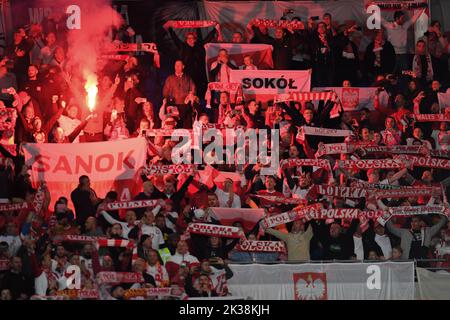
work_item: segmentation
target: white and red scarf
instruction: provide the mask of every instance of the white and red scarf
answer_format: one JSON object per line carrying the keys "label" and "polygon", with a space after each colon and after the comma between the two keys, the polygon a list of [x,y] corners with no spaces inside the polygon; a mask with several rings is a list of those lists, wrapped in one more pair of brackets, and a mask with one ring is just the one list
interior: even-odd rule
{"label": "white and red scarf", "polygon": [[286,249],[283,241],[265,241],[249,240],[245,240],[243,241],[242,241],[236,245],[235,249],[239,251],[250,252],[272,252],[285,253]]}
{"label": "white and red scarf", "polygon": [[97,280],[99,284],[104,284],[127,283],[140,283],[144,282],[144,279],[141,273],[131,272],[116,272],[102,271],[97,274]]}
{"label": "white and red scarf", "polygon": [[198,223],[192,223],[188,225],[187,232],[197,234],[204,235],[221,237],[236,238],[240,238],[245,237],[241,229],[236,227],[219,225],[212,224]]}
{"label": "white and red scarf", "polygon": [[189,28],[202,28],[211,27],[217,25],[218,23],[214,21],[208,20],[170,20],[166,22],[166,26],[168,27],[180,29]]}

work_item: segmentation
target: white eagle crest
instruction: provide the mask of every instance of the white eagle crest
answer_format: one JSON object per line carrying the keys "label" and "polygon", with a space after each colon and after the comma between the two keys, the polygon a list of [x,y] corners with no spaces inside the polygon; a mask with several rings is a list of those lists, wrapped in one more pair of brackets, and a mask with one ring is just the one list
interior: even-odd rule
{"label": "white eagle crest", "polygon": [[299,279],[296,285],[297,295],[300,300],[318,300],[322,299],[325,293],[325,285],[320,278],[313,281],[312,276],[308,275],[307,281],[304,279]]}

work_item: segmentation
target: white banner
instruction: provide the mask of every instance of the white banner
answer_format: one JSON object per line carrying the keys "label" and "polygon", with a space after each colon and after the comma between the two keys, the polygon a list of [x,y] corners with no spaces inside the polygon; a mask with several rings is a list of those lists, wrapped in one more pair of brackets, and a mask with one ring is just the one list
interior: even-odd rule
{"label": "white banner", "polygon": [[441,111],[449,107],[450,107],[450,89],[446,89],[448,90],[444,93],[438,93],[438,98],[439,104]]}
{"label": "white banner", "polygon": [[291,264],[267,265],[256,264],[246,265],[229,265],[235,275],[228,282],[228,286],[232,295],[249,297],[256,300],[372,300],[414,300],[414,262],[383,262],[381,263],[347,263],[301,264],[297,265]]}
{"label": "white banner", "polygon": [[273,99],[275,95],[284,93],[297,92],[309,92],[311,85],[311,70],[305,70],[299,71],[295,70],[265,70],[262,72],[259,70],[231,70],[230,77],[230,81],[241,83],[244,96],[247,99],[257,97],[257,100],[264,101]]}
{"label": "white banner", "polygon": [[417,287],[418,291],[416,295],[418,299],[423,300],[450,300],[450,273],[445,271],[441,272],[442,273],[428,271],[427,269],[420,268],[416,268],[417,274]]}
{"label": "white banner", "polygon": [[118,192],[120,201],[131,200],[131,195],[140,190],[141,180],[137,173],[138,169],[145,165],[147,146],[145,138],[135,138],[126,140],[76,144],[24,144],[25,163],[31,167],[31,178],[34,186],[43,181],[47,182],[51,194],[52,204],[61,196],[70,197],[70,193],[77,187],[80,175],[87,175],[90,179],[92,188],[96,191],[98,197],[103,198],[108,191],[114,190]]}
{"label": "white banner", "polygon": [[[311,89],[314,91],[323,91],[330,90],[335,91],[337,95],[340,100],[345,111],[355,111],[359,110],[363,108],[367,108],[370,110],[374,110],[374,106],[373,102],[377,88],[375,87],[319,87]],[[388,97],[387,93],[383,90],[380,94],[380,104],[383,105],[387,104]]]}

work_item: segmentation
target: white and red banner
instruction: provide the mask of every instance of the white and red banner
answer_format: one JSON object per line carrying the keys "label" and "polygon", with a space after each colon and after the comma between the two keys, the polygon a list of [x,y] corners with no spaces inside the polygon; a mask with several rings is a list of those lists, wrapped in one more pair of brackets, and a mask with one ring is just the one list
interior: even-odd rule
{"label": "white and red banner", "polygon": [[107,284],[130,283],[140,283],[144,282],[144,279],[142,273],[130,272],[116,272],[102,271],[97,274],[97,280],[99,284]]}
{"label": "white and red banner", "polygon": [[[252,264],[245,265],[231,264],[230,266],[234,274],[232,278],[228,280],[228,286],[233,295],[249,297],[256,300],[317,300],[321,299],[336,300],[414,300],[414,262],[388,262],[375,263],[342,263],[298,264],[280,264],[274,265]],[[379,283],[381,290],[372,289],[371,284]]]}
{"label": "white and red banner", "polygon": [[240,229],[236,227],[219,225],[200,223],[192,223],[188,225],[187,232],[197,234],[212,236],[223,237],[233,238],[237,238],[246,237]]}
{"label": "white and red banner", "polygon": [[[244,65],[244,56],[249,55],[252,59],[254,64],[260,69],[269,69],[273,68],[272,52],[273,48],[271,45],[263,44],[249,44],[227,43],[208,43],[204,45],[206,52],[206,64],[208,79],[209,81],[209,75],[211,68],[211,64],[216,61],[220,50],[223,49],[227,50],[229,57],[229,61],[234,61],[237,67]],[[242,81],[234,81],[232,76],[229,82],[235,82],[242,83]]]}
{"label": "white and red banner", "polygon": [[264,101],[273,100],[274,95],[295,92],[310,92],[311,82],[311,70],[264,70],[264,73],[259,70],[231,70],[230,75],[230,81],[233,82],[241,83],[243,94],[246,100],[249,99],[255,98],[259,101]]}
{"label": "white and red banner", "polygon": [[203,28],[216,26],[217,22],[209,20],[170,20],[165,23],[165,27],[170,27],[175,29],[196,28]]}
{"label": "white and red banner", "polygon": [[181,174],[183,173],[188,174],[192,173],[195,169],[197,165],[189,164],[173,164],[169,165],[157,164],[147,165],[143,170],[143,173],[148,176],[154,175],[157,174]]}
{"label": "white and red banner", "polygon": [[[359,110],[363,108],[367,108],[370,110],[374,110],[374,106],[373,102],[377,88],[375,87],[317,87],[312,89],[314,91],[327,91],[329,90],[334,91],[341,102],[344,111],[355,111]],[[384,101],[384,97],[379,97]],[[383,92],[379,94],[383,95]]]}
{"label": "white and red banner", "polygon": [[137,172],[139,168],[145,165],[147,150],[147,144],[145,138],[135,138],[126,140],[76,144],[24,144],[25,163],[31,167],[31,179],[34,186],[40,185],[41,182],[46,182],[50,192],[52,201],[49,207],[53,207],[54,202],[61,196],[69,197],[71,193],[78,185],[78,180],[81,175],[86,175],[90,178],[91,186],[96,192],[98,197],[104,198],[107,192],[114,190],[118,192],[120,201],[130,200],[132,195],[137,193],[141,189],[142,182]]}
{"label": "white and red banner", "polygon": [[284,243],[285,242],[279,241],[263,241],[249,240],[246,240],[242,241],[236,245],[235,249],[239,251],[256,252],[275,252],[284,253],[286,250]]}
{"label": "white and red banner", "polygon": [[214,207],[210,207],[210,216],[215,219],[220,221],[221,224],[229,226],[233,225],[236,222],[240,222],[242,225],[245,232],[251,231],[255,226],[264,216],[264,209],[260,208],[251,209],[249,208],[232,208]]}

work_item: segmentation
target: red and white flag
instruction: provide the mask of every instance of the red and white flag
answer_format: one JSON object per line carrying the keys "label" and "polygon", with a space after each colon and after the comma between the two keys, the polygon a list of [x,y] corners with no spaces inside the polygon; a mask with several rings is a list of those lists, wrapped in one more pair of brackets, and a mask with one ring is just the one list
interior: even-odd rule
{"label": "red and white flag", "polygon": [[210,207],[210,216],[215,219],[220,221],[220,223],[224,225],[231,226],[236,222],[241,223],[245,232],[251,231],[255,226],[264,216],[264,209],[260,208],[255,209],[243,208],[230,208],[214,207]]}
{"label": "red and white flag", "polygon": [[[217,58],[221,49],[227,49],[230,61],[234,61],[238,67],[244,65],[244,56],[248,55],[251,56],[254,63],[260,69],[269,69],[273,68],[272,52],[273,48],[271,45],[263,44],[248,44],[226,43],[208,43],[204,45],[206,52],[206,72],[209,77],[212,63],[217,60]],[[242,81],[235,81],[231,79],[230,82],[235,82],[242,83]]]}

